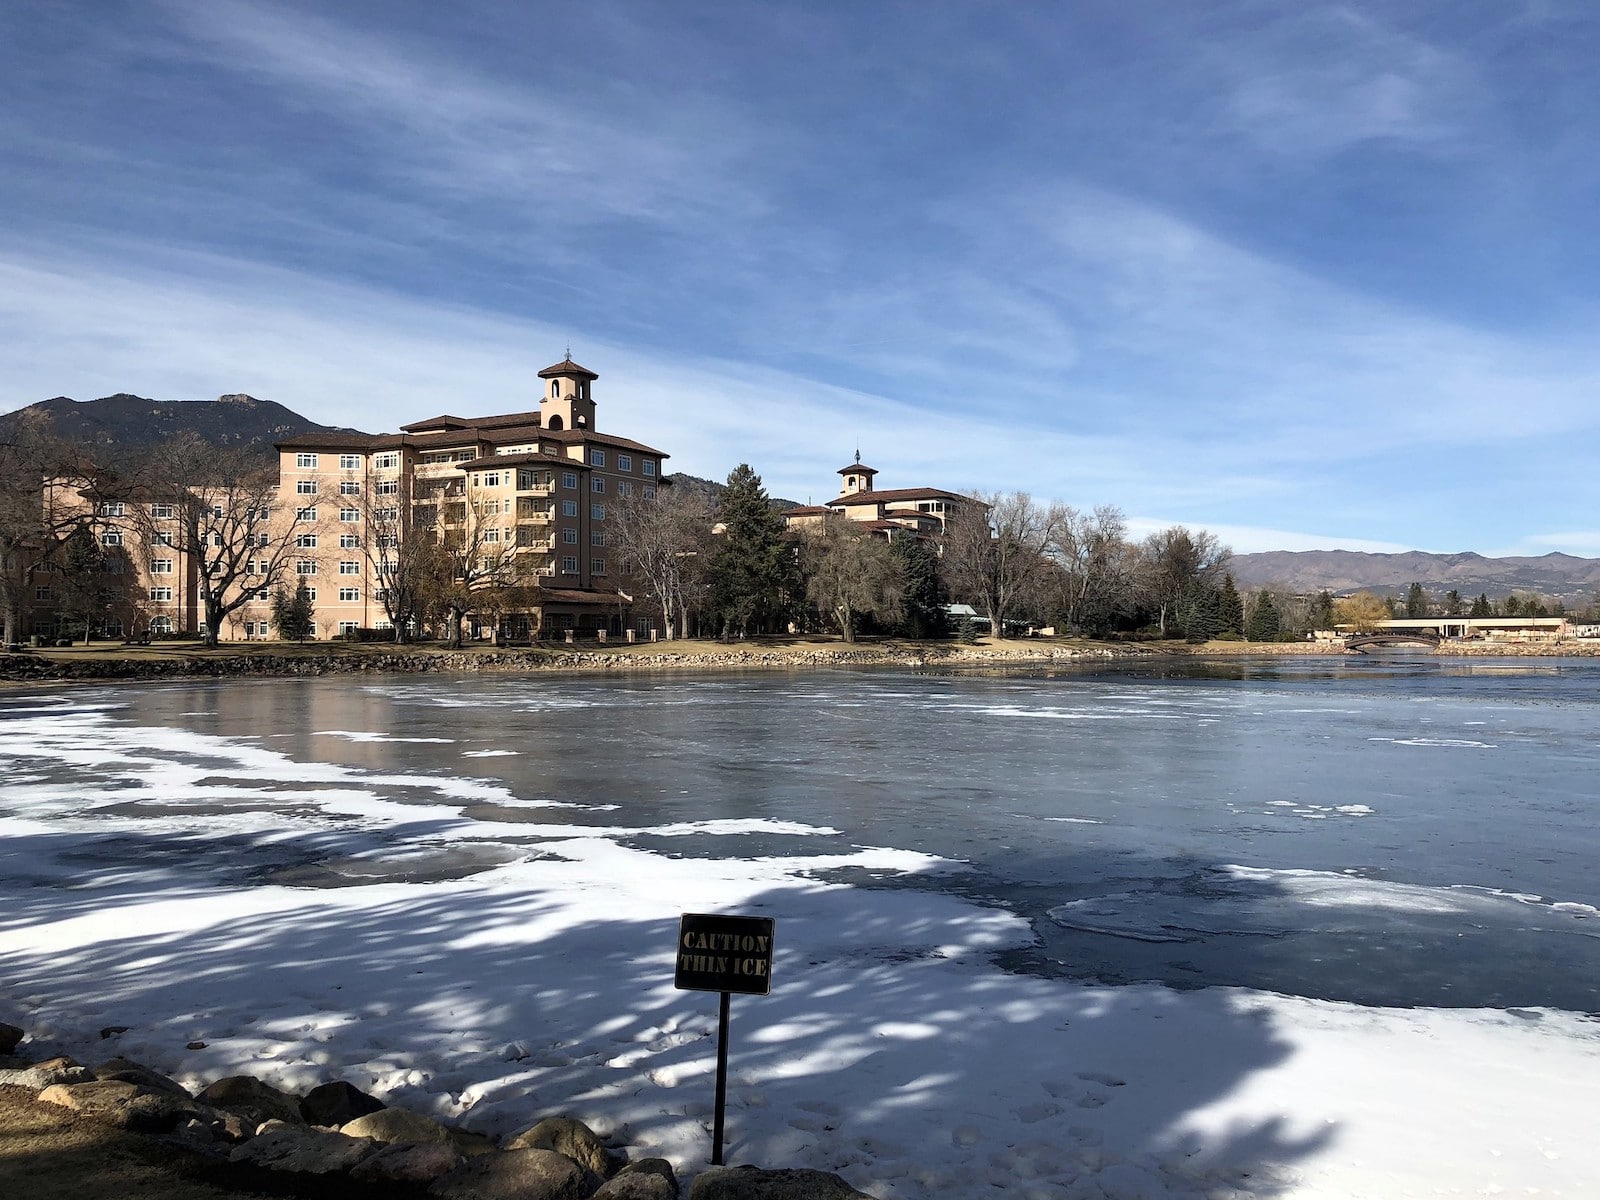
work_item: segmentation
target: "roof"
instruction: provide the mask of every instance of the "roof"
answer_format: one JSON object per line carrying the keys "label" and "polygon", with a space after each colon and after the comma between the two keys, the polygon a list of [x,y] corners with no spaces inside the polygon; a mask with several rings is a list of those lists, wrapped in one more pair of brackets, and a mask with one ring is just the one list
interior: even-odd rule
{"label": "roof", "polygon": [[671,456],[660,450],[629,439],[584,429],[574,430],[542,430],[539,435],[541,439],[558,441],[564,443],[589,442],[664,458]]}
{"label": "roof", "polygon": [[563,361],[548,367],[538,372],[538,377],[545,378],[572,376],[577,376],[593,380],[598,379],[598,375],[574,362],[568,355]]}
{"label": "roof", "polygon": [[400,426],[401,430],[408,432],[421,432],[443,430],[454,430],[470,428],[474,423],[462,418],[447,414],[443,414],[438,416]]}
{"label": "roof", "polygon": [[337,449],[366,450],[377,440],[379,435],[373,435],[353,433],[309,432],[297,435],[291,435],[273,444],[276,448]]}
{"label": "roof", "polygon": [[459,469],[466,470],[486,469],[492,467],[527,466],[532,465],[568,469],[588,469],[588,465],[578,459],[536,452],[524,452],[505,455],[496,454],[486,455],[456,464]]}
{"label": "roof", "polygon": [[847,474],[854,473],[872,475],[879,473],[876,469],[869,467],[858,462],[847,465],[839,469],[837,473],[842,474]]}
{"label": "roof", "polygon": [[862,491],[834,498],[826,503],[830,507],[869,504],[886,504],[896,501],[927,499],[939,499],[964,503],[970,503],[972,498],[938,488],[904,488],[876,491]]}
{"label": "roof", "polygon": [[553,588],[540,586],[538,590],[540,602],[596,606],[617,604],[620,598],[615,591],[606,592],[575,589]]}
{"label": "roof", "polygon": [[812,505],[803,505],[781,511],[779,515],[783,517],[817,515],[831,515],[834,511],[826,506]]}

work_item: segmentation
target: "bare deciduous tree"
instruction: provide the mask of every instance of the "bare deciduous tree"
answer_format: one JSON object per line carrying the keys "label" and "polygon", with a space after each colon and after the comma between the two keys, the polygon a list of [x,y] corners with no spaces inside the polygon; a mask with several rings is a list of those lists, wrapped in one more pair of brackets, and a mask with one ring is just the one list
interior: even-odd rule
{"label": "bare deciduous tree", "polygon": [[887,625],[902,619],[904,582],[902,570],[888,542],[844,517],[830,515],[819,529],[808,532],[802,543],[802,567],[806,575],[806,597],[836,623],[845,641],[854,642],[857,617],[868,613]]}
{"label": "bare deciduous tree", "polygon": [[1026,493],[978,493],[948,521],[942,562],[952,595],[978,607],[989,619],[993,636],[1004,637],[1005,623],[1024,601],[1038,594],[1053,570],[1048,556],[1069,511],[1060,504],[1041,505]]}
{"label": "bare deciduous tree", "polygon": [[621,558],[623,569],[635,591],[652,601],[660,616],[665,637],[687,636],[689,613],[702,588],[706,562],[706,546],[714,520],[714,510],[703,492],[690,487],[665,487],[649,498],[641,491],[621,497],[607,508],[607,537]]}
{"label": "bare deciduous tree", "polygon": [[1169,619],[1184,603],[1196,587],[1214,587],[1232,554],[1231,549],[1221,543],[1215,535],[1203,530],[1191,531],[1181,526],[1173,526],[1149,536],[1142,545],[1142,580],[1151,606],[1157,610],[1159,630],[1165,637]]}

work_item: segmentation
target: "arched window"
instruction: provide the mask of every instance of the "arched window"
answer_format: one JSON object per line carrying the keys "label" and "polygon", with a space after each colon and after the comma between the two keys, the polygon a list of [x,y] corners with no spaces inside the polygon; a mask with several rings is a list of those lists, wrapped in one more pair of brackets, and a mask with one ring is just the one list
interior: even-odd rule
{"label": "arched window", "polygon": [[552,416],[548,421],[547,428],[558,432],[564,428],[561,416]]}

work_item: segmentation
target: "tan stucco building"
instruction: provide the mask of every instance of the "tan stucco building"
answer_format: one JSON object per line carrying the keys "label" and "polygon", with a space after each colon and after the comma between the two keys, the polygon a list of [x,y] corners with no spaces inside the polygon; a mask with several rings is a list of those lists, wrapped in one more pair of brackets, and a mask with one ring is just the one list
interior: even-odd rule
{"label": "tan stucco building", "polygon": [[789,527],[803,529],[821,524],[833,515],[863,524],[873,532],[890,539],[907,534],[936,536],[945,532],[947,521],[964,506],[972,503],[971,498],[939,488],[919,487],[879,490],[875,485],[876,469],[862,464],[858,452],[854,461],[837,471],[841,478],[839,495],[821,505],[808,505],[786,510],[781,514]]}

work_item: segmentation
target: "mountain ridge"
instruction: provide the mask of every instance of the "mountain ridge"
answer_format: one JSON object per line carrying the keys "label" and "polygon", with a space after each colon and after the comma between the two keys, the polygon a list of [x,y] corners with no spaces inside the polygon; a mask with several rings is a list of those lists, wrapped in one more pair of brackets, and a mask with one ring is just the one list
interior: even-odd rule
{"label": "mountain ridge", "polygon": [[1229,565],[1237,583],[1249,587],[1276,586],[1295,592],[1330,591],[1337,595],[1363,590],[1390,592],[1404,590],[1414,582],[1438,596],[1453,589],[1468,597],[1484,593],[1497,600],[1513,592],[1536,594],[1566,601],[1589,601],[1600,591],[1600,559],[1584,558],[1556,551],[1537,556],[1488,557],[1472,551],[1439,554],[1417,551],[1382,553],[1342,550],[1270,551],[1234,556]]}

